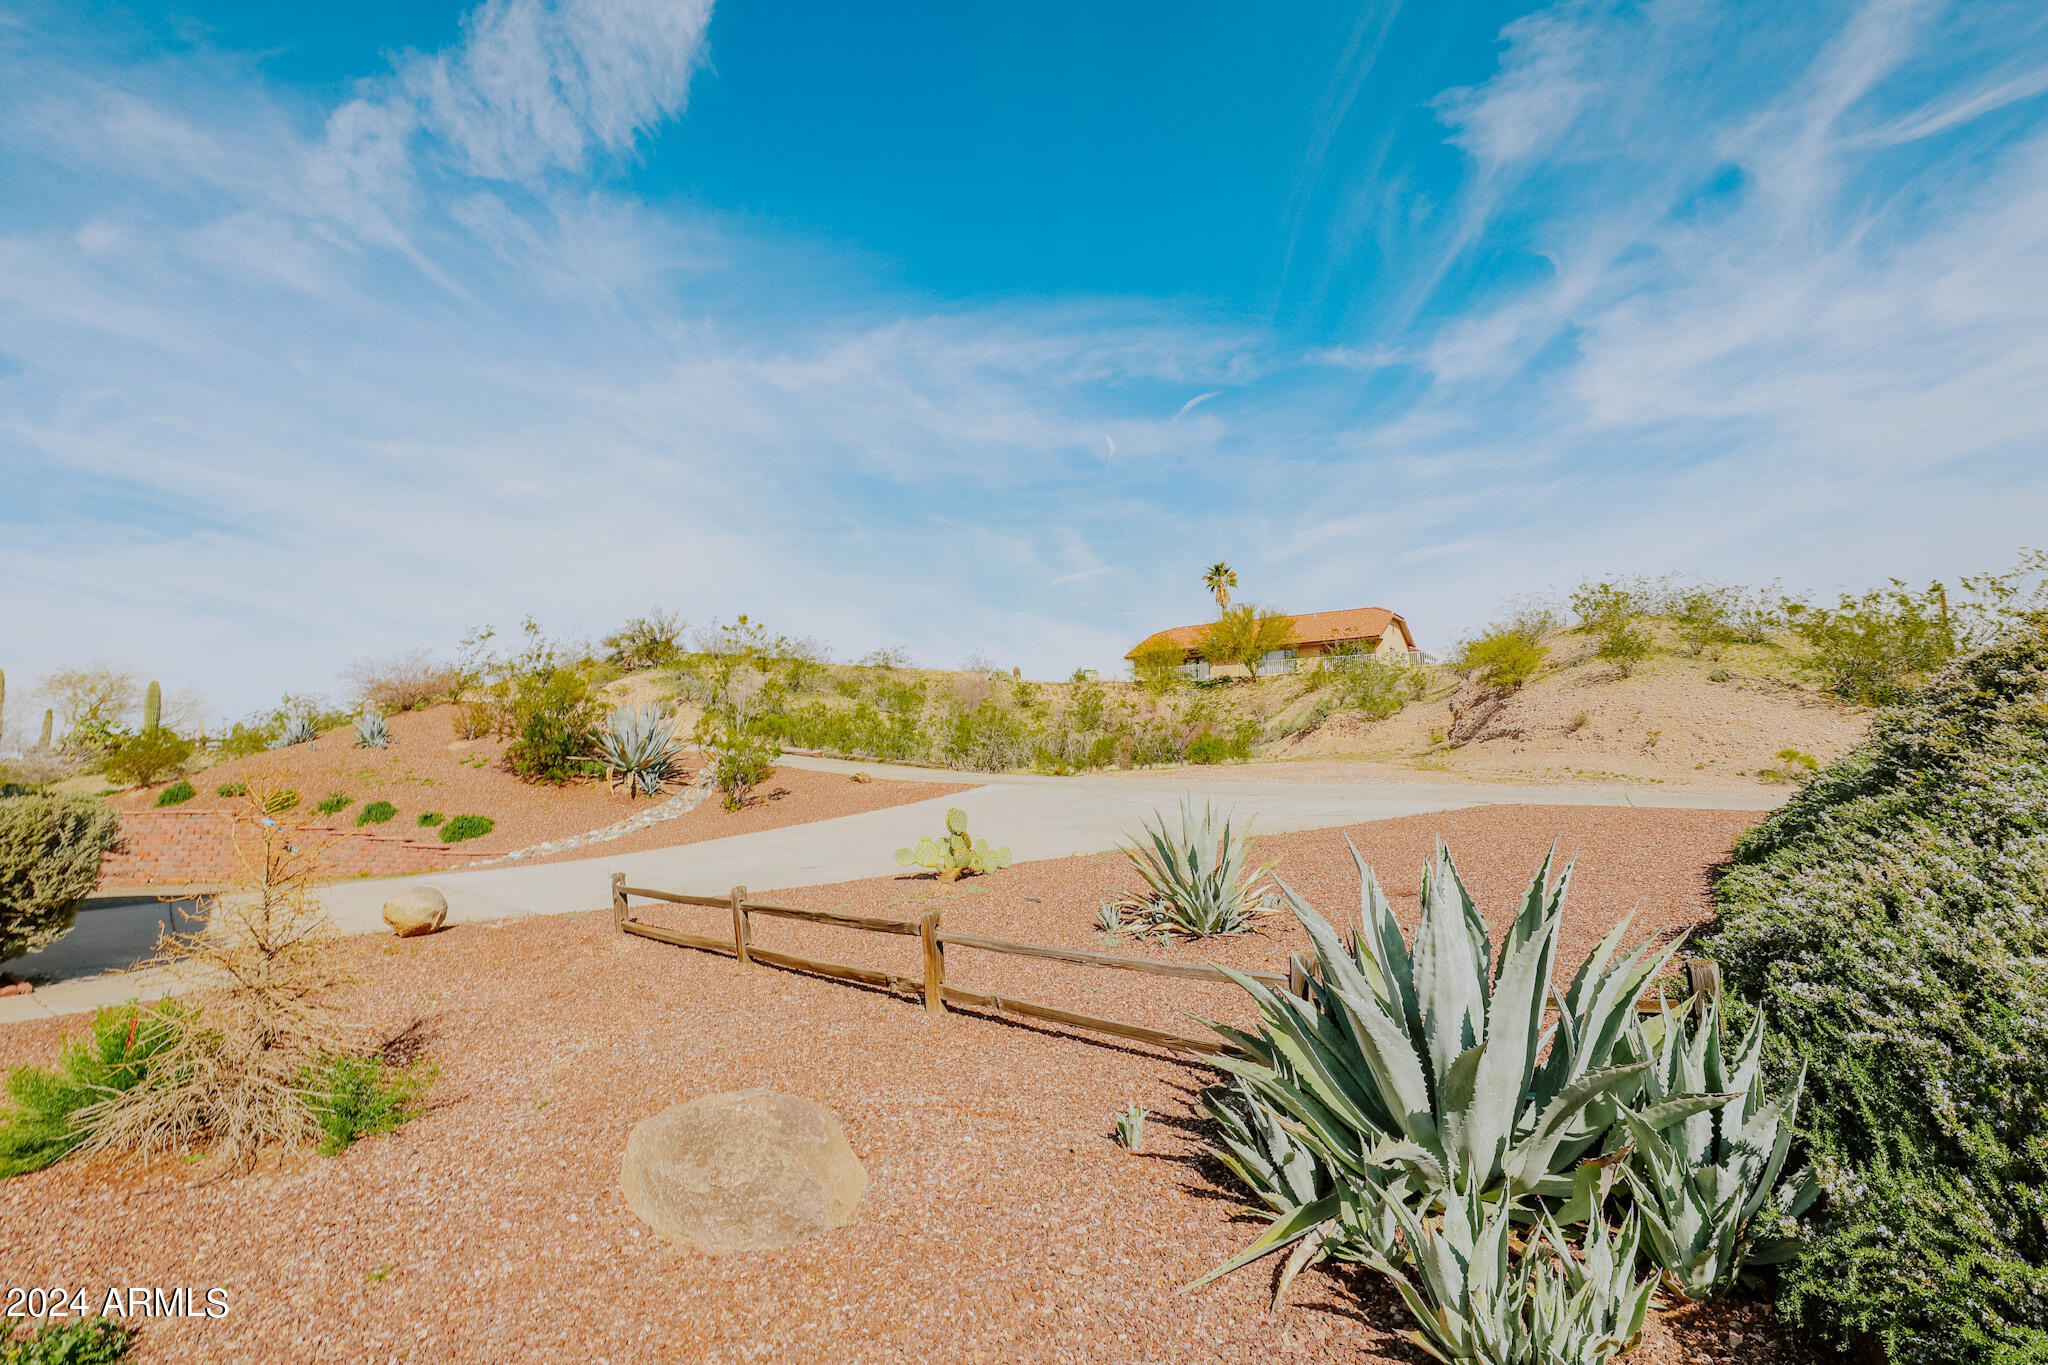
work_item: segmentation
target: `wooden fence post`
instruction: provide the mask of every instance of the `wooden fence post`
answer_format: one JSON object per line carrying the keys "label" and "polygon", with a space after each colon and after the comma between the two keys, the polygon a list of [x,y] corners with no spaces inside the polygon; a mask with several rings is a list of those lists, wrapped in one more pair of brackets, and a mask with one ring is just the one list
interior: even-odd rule
{"label": "wooden fence post", "polygon": [[734,887],[731,892],[735,949],[739,967],[743,970],[751,966],[750,940],[750,927],[745,907],[746,889],[743,885]]}
{"label": "wooden fence post", "polygon": [[1689,995],[1695,998],[1693,1009],[1696,1014],[1703,1012],[1706,1005],[1718,1001],[1721,991],[1721,976],[1719,963],[1697,959],[1684,963],[1684,973]]}
{"label": "wooden fence post", "polygon": [[615,925],[622,933],[628,917],[627,897],[622,889],[625,879],[625,873],[614,873],[611,877],[612,896]]}
{"label": "wooden fence post", "polygon": [[938,937],[942,912],[933,909],[922,914],[919,924],[924,960],[924,998],[928,1014],[941,1015],[946,1013],[943,991],[945,970],[943,946]]}

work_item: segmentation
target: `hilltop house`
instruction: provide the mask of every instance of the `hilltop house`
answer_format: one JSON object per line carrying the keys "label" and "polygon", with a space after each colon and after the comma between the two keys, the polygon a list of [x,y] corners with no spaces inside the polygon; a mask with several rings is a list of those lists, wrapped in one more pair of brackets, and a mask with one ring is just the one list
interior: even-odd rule
{"label": "hilltop house", "polygon": [[[1371,653],[1402,663],[1422,662],[1422,656],[1404,619],[1383,606],[1290,615],[1294,636],[1292,645],[1265,655],[1258,668],[1260,676],[1293,671],[1304,661],[1341,650]],[[1163,644],[1181,650],[1186,674],[1193,679],[1248,675],[1242,664],[1212,665],[1196,651],[1210,628],[1209,622],[1159,631],[1138,644],[1124,656],[1131,660],[1143,650]]]}

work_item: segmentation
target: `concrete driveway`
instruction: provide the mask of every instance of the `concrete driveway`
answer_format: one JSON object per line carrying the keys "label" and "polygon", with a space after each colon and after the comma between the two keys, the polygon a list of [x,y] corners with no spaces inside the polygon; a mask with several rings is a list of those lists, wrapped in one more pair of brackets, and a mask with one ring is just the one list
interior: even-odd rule
{"label": "concrete driveway", "polygon": [[[1146,819],[1176,814],[1183,799],[1212,801],[1254,821],[1256,832],[1281,833],[1493,804],[1535,804],[1762,810],[1778,804],[1771,796],[1698,794],[1633,788],[1270,781],[1184,770],[1169,774],[1104,774],[1062,778],[1020,774],[987,775],[976,789],[857,815],[645,852],[590,857],[542,866],[509,865],[417,877],[341,882],[320,892],[343,932],[381,932],[381,904],[400,887],[429,883],[447,895],[452,923],[606,908],[611,873],[624,872],[630,884],[690,894],[721,895],[737,884],[754,893],[895,874],[894,850],[940,832],[948,806],[967,812],[970,833],[1010,847],[1018,862],[1102,852],[1137,833]],[[77,929],[47,951],[62,955],[65,978],[28,996],[0,999],[0,1021],[82,1010],[162,991],[164,982],[122,970],[134,966],[135,933],[101,933],[90,921],[112,911],[86,911]],[[784,765],[897,780],[958,784],[960,772],[791,756]],[[32,957],[9,965],[11,970],[42,974]]]}

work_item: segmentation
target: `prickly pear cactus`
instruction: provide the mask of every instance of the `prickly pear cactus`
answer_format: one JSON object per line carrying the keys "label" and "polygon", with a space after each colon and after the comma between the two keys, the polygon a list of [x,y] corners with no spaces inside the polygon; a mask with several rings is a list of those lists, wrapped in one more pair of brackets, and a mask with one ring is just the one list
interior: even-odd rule
{"label": "prickly pear cactus", "polygon": [[944,841],[929,838],[923,839],[913,848],[900,848],[894,856],[900,865],[925,867],[933,870],[941,880],[952,881],[962,876],[993,872],[1011,864],[1011,851],[1008,847],[994,848],[984,839],[971,839],[966,830],[967,817],[964,811],[954,807],[948,811],[946,819],[948,834]]}

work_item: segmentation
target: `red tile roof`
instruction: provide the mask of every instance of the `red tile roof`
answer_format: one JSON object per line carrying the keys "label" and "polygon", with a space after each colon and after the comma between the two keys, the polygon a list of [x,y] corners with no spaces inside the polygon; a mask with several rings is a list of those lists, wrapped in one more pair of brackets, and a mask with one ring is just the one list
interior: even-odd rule
{"label": "red tile roof", "polygon": [[[1383,606],[1300,614],[1287,618],[1294,624],[1294,645],[1360,643],[1380,639],[1391,625],[1397,627],[1409,650],[1415,648],[1414,638],[1403,618]],[[1141,642],[1126,654],[1127,660],[1149,646],[1163,643],[1189,652],[1198,646],[1213,623],[1205,622],[1158,632]]]}

